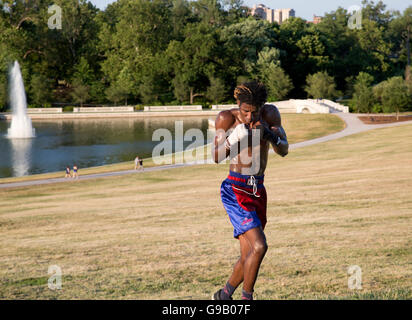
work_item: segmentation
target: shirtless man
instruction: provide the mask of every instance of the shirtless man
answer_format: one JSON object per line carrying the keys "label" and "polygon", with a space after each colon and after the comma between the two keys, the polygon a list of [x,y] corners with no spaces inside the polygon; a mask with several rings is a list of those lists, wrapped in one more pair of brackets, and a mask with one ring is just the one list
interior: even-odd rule
{"label": "shirtless man", "polygon": [[216,119],[215,125],[216,131],[212,156],[215,162],[219,163],[230,156],[230,172],[228,178],[221,184],[221,199],[232,224],[234,228],[234,237],[239,240],[241,256],[235,265],[232,273],[225,286],[213,295],[213,300],[231,300],[233,292],[243,281],[242,300],[253,300],[253,290],[261,263],[268,248],[264,232],[266,221],[267,196],[263,181],[268,158],[269,149],[271,145],[276,153],[283,157],[287,155],[289,146],[286,134],[281,125],[281,117],[277,108],[273,105],[265,105],[267,93],[263,84],[255,82],[249,82],[236,87],[234,95],[240,108],[220,112]]}

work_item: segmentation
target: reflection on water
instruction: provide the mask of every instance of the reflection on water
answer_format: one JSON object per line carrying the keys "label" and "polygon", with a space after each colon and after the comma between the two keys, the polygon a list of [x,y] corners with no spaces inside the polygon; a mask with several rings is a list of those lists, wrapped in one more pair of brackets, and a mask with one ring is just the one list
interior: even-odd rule
{"label": "reflection on water", "polygon": [[[36,131],[36,137],[30,141],[23,139],[19,141],[10,140],[5,137],[10,123],[9,121],[0,121],[0,178],[22,175],[59,171],[64,171],[67,165],[71,167],[76,163],[80,169],[84,168],[133,160],[138,155],[143,158],[151,158],[153,149],[160,141],[152,141],[153,132],[160,128],[168,129],[171,133],[173,141],[175,138],[175,121],[183,121],[183,129],[185,133],[190,129],[200,129],[207,138],[208,120],[196,117],[186,117],[182,118],[155,118],[138,119],[134,118],[120,119],[90,119],[33,121],[33,126]],[[191,144],[191,141],[184,141],[184,148]]]}
{"label": "reflection on water", "polygon": [[31,155],[32,139],[28,138],[29,139],[8,139],[10,143],[12,151],[12,159],[11,157],[12,164],[13,176],[19,177],[29,174]]}

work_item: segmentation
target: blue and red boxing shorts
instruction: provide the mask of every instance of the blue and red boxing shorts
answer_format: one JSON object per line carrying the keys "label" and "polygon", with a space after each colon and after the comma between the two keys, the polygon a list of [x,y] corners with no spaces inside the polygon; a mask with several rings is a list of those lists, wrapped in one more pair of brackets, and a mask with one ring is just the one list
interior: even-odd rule
{"label": "blue and red boxing shorts", "polygon": [[230,171],[229,176],[222,182],[221,189],[221,199],[232,224],[234,228],[234,237],[237,238],[242,234],[249,230],[261,226],[263,230],[267,221],[266,215],[267,205],[267,195],[266,190],[263,184],[264,176],[249,176]]}

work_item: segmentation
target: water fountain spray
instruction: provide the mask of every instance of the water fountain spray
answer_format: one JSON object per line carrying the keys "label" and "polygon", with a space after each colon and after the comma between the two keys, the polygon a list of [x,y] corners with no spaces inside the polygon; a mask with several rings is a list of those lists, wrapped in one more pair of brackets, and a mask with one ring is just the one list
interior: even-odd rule
{"label": "water fountain spray", "polygon": [[10,128],[8,129],[8,133],[7,137],[11,139],[24,138],[31,138],[35,137],[35,130],[33,129],[31,120],[27,114],[27,103],[23,80],[19,64],[16,60],[11,69],[9,74],[10,80],[10,101],[12,109],[13,114]]}

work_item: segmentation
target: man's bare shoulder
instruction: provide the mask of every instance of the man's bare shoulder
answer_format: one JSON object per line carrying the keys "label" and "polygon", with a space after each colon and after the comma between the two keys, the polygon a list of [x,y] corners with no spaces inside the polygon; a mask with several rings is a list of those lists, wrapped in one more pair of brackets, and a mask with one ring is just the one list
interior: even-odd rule
{"label": "man's bare shoulder", "polygon": [[261,117],[265,122],[271,126],[281,126],[281,116],[279,111],[277,107],[273,104],[266,104],[262,107],[261,112]]}
{"label": "man's bare shoulder", "polygon": [[233,125],[236,121],[236,109],[231,109],[233,110],[225,110],[220,112],[217,116],[215,122],[215,128],[218,129],[222,129],[227,130],[233,126]]}

